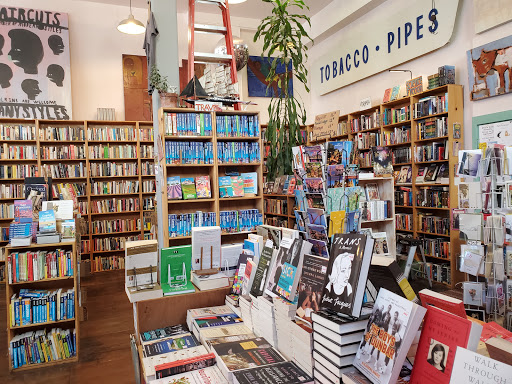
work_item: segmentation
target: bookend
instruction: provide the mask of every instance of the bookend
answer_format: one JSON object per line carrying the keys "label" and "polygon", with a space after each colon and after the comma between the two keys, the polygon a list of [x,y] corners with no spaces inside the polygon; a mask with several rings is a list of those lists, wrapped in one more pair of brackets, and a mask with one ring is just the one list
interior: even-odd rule
{"label": "bookend", "polygon": [[[193,272],[199,276],[206,276],[213,275],[219,273],[220,269],[221,268],[217,268],[203,269],[203,247],[201,247],[201,251],[200,262],[201,269]],[[210,259],[210,266],[213,267],[213,246],[211,246]]]}

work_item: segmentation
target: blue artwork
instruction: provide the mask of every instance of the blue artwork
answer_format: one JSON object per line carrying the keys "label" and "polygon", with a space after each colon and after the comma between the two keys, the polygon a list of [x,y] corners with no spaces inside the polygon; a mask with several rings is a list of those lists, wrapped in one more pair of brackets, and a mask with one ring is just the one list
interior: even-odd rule
{"label": "blue artwork", "polygon": [[496,96],[512,92],[512,35],[470,50],[467,53],[469,84],[471,95],[471,100],[477,100],[493,96]]}
{"label": "blue artwork", "polygon": [[[247,67],[248,89],[248,97],[273,97],[280,96],[282,91],[281,86],[277,80],[284,78],[285,68],[285,64],[278,64],[274,80],[267,92],[267,87],[269,83],[266,79],[273,61],[276,58],[272,58],[257,56],[249,56]],[[293,97],[293,83],[291,77],[289,81],[288,91],[289,95]],[[291,60],[288,66],[288,71],[292,72],[292,63]]]}

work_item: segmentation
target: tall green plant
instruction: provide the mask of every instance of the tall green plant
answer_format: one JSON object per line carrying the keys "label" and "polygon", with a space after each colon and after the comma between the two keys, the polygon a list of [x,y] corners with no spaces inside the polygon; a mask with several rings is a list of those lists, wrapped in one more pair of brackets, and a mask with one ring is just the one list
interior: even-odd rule
{"label": "tall green plant", "polygon": [[[307,83],[307,70],[305,63],[308,57],[306,44],[312,40],[302,25],[305,21],[311,27],[310,19],[305,15],[290,12],[293,8],[310,9],[302,0],[261,0],[273,5],[272,15],[263,19],[254,37],[255,42],[261,37],[264,43],[262,57],[274,57],[267,78],[267,94],[276,80],[280,91],[273,95],[268,109],[269,119],[266,135],[266,140],[270,142],[270,150],[267,161],[268,173],[267,178],[273,181],[277,175],[292,174],[292,147],[302,144],[300,126],[306,123],[306,113],[303,103],[293,95],[289,94],[288,84],[293,77],[303,84],[307,92],[310,92]],[[284,65],[285,70],[284,74],[276,74],[276,69],[279,64]],[[291,72],[287,69],[291,60],[293,67]]]}

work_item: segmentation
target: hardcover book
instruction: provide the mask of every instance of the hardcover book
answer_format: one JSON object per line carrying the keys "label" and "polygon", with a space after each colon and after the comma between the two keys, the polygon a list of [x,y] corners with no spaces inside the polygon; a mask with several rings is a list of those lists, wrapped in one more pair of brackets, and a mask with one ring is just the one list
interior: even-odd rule
{"label": "hardcover book", "polygon": [[219,193],[221,198],[229,197],[233,197],[235,195],[234,194],[231,177],[229,176],[221,176],[218,178],[219,184]]}
{"label": "hardcover book", "polygon": [[307,322],[311,323],[311,317],[312,313],[319,311],[324,284],[329,260],[325,258],[305,253],[302,268],[302,273],[300,278],[296,316]]}
{"label": "hardcover book", "polygon": [[192,252],[192,248],[191,245],[185,245],[183,246],[178,246],[162,249],[160,256],[160,279],[163,295],[166,296],[195,292],[195,288],[190,280]]}
{"label": "hardcover book", "polygon": [[378,294],[364,335],[356,355],[353,365],[367,377],[373,384],[394,384],[397,380],[410,347],[425,315],[426,309],[385,289],[381,289]]}
{"label": "hardcover book", "polygon": [[313,380],[310,376],[295,364],[292,362],[284,362],[266,366],[260,367],[234,372],[234,384],[274,384],[278,383],[285,384],[312,384]]}
{"label": "hardcover book", "polygon": [[196,186],[197,198],[211,198],[211,191],[210,180],[209,176],[205,175],[206,176],[198,176],[196,179]]}
{"label": "hardcover book", "polygon": [[252,296],[257,297],[262,295],[269,275],[269,269],[273,259],[274,253],[271,240],[267,240],[263,249],[258,263],[250,293]]}
{"label": "hardcover book", "polygon": [[426,313],[424,323],[419,342],[410,382],[412,384],[422,384],[426,382],[434,382],[442,384],[449,384],[454,364],[455,353],[458,347],[466,348],[473,351],[477,348],[482,330],[482,326],[468,319],[464,319],[458,316],[435,307],[429,306]]}
{"label": "hardcover book", "polygon": [[[505,383],[512,378],[512,365],[499,361],[458,346],[455,353],[455,358],[453,364],[453,368],[449,384],[460,384],[473,383],[486,384]],[[508,363],[512,362],[509,359]]]}
{"label": "hardcover book", "polygon": [[294,239],[294,243],[290,249],[288,258],[282,268],[280,277],[279,277],[276,290],[278,294],[287,300],[293,302],[296,296],[298,283],[301,274],[303,263],[304,254],[310,252],[312,247],[311,243],[298,239]]}
{"label": "hardcover book", "polygon": [[188,199],[196,199],[197,197],[194,179],[193,177],[184,177],[186,178],[181,178],[181,185],[183,197],[183,199],[187,200]]}
{"label": "hardcover book", "polygon": [[428,289],[424,289],[418,292],[422,307],[428,308],[429,306],[433,306],[441,309],[451,313],[465,319],[467,317],[465,312],[464,303],[460,300],[432,291]]}
{"label": "hardcover book", "polygon": [[182,197],[181,180],[179,176],[172,176],[167,178],[167,190],[168,198],[171,199],[182,199]]}
{"label": "hardcover book", "polygon": [[356,317],[359,317],[361,311],[368,273],[369,266],[371,261],[374,242],[373,238],[360,234],[338,234],[334,236],[331,250],[332,256],[329,262],[326,275],[326,283],[323,292],[320,306],[327,308],[335,312]]}
{"label": "hardcover book", "polygon": [[216,366],[211,366],[213,367],[209,367],[175,375],[172,379],[168,378],[163,378],[151,381],[151,384],[227,384],[226,380]]}
{"label": "hardcover book", "polygon": [[142,347],[146,357],[156,356],[161,354],[180,350],[195,347],[200,346],[200,344],[194,336],[190,334],[183,335],[175,336],[169,338],[160,340],[151,343],[147,343]]}
{"label": "hardcover book", "polygon": [[244,195],[244,182],[242,177],[240,176],[231,176],[231,183],[233,190],[233,196],[236,197],[243,197]]}

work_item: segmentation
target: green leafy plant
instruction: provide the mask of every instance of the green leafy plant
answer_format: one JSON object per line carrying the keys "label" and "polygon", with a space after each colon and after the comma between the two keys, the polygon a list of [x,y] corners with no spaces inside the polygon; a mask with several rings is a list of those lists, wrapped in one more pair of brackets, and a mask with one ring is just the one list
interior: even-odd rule
{"label": "green leafy plant", "polygon": [[[268,179],[273,181],[277,175],[292,174],[292,166],[293,162],[292,147],[302,144],[302,138],[300,128],[306,121],[306,113],[303,103],[289,93],[288,84],[294,78],[304,85],[306,92],[310,92],[307,83],[307,70],[305,63],[308,57],[306,44],[312,40],[302,25],[304,23],[311,25],[309,17],[303,14],[293,13],[293,9],[300,8],[300,10],[309,9],[303,0],[261,0],[274,6],[271,15],[263,19],[254,37],[255,43],[260,37],[264,41],[262,56],[274,57],[267,78],[267,93],[276,80],[281,91],[273,95],[268,109],[269,115],[269,120],[266,132],[266,139],[270,145],[270,151],[267,159]],[[283,64],[285,69],[284,74],[275,74],[278,64]],[[289,72],[288,67],[291,60],[294,69]]]}
{"label": "green leafy plant", "polygon": [[168,79],[167,76],[162,76],[157,68],[154,64],[151,69],[150,78],[150,84],[161,93],[164,93],[168,92],[169,87],[168,83]]}

